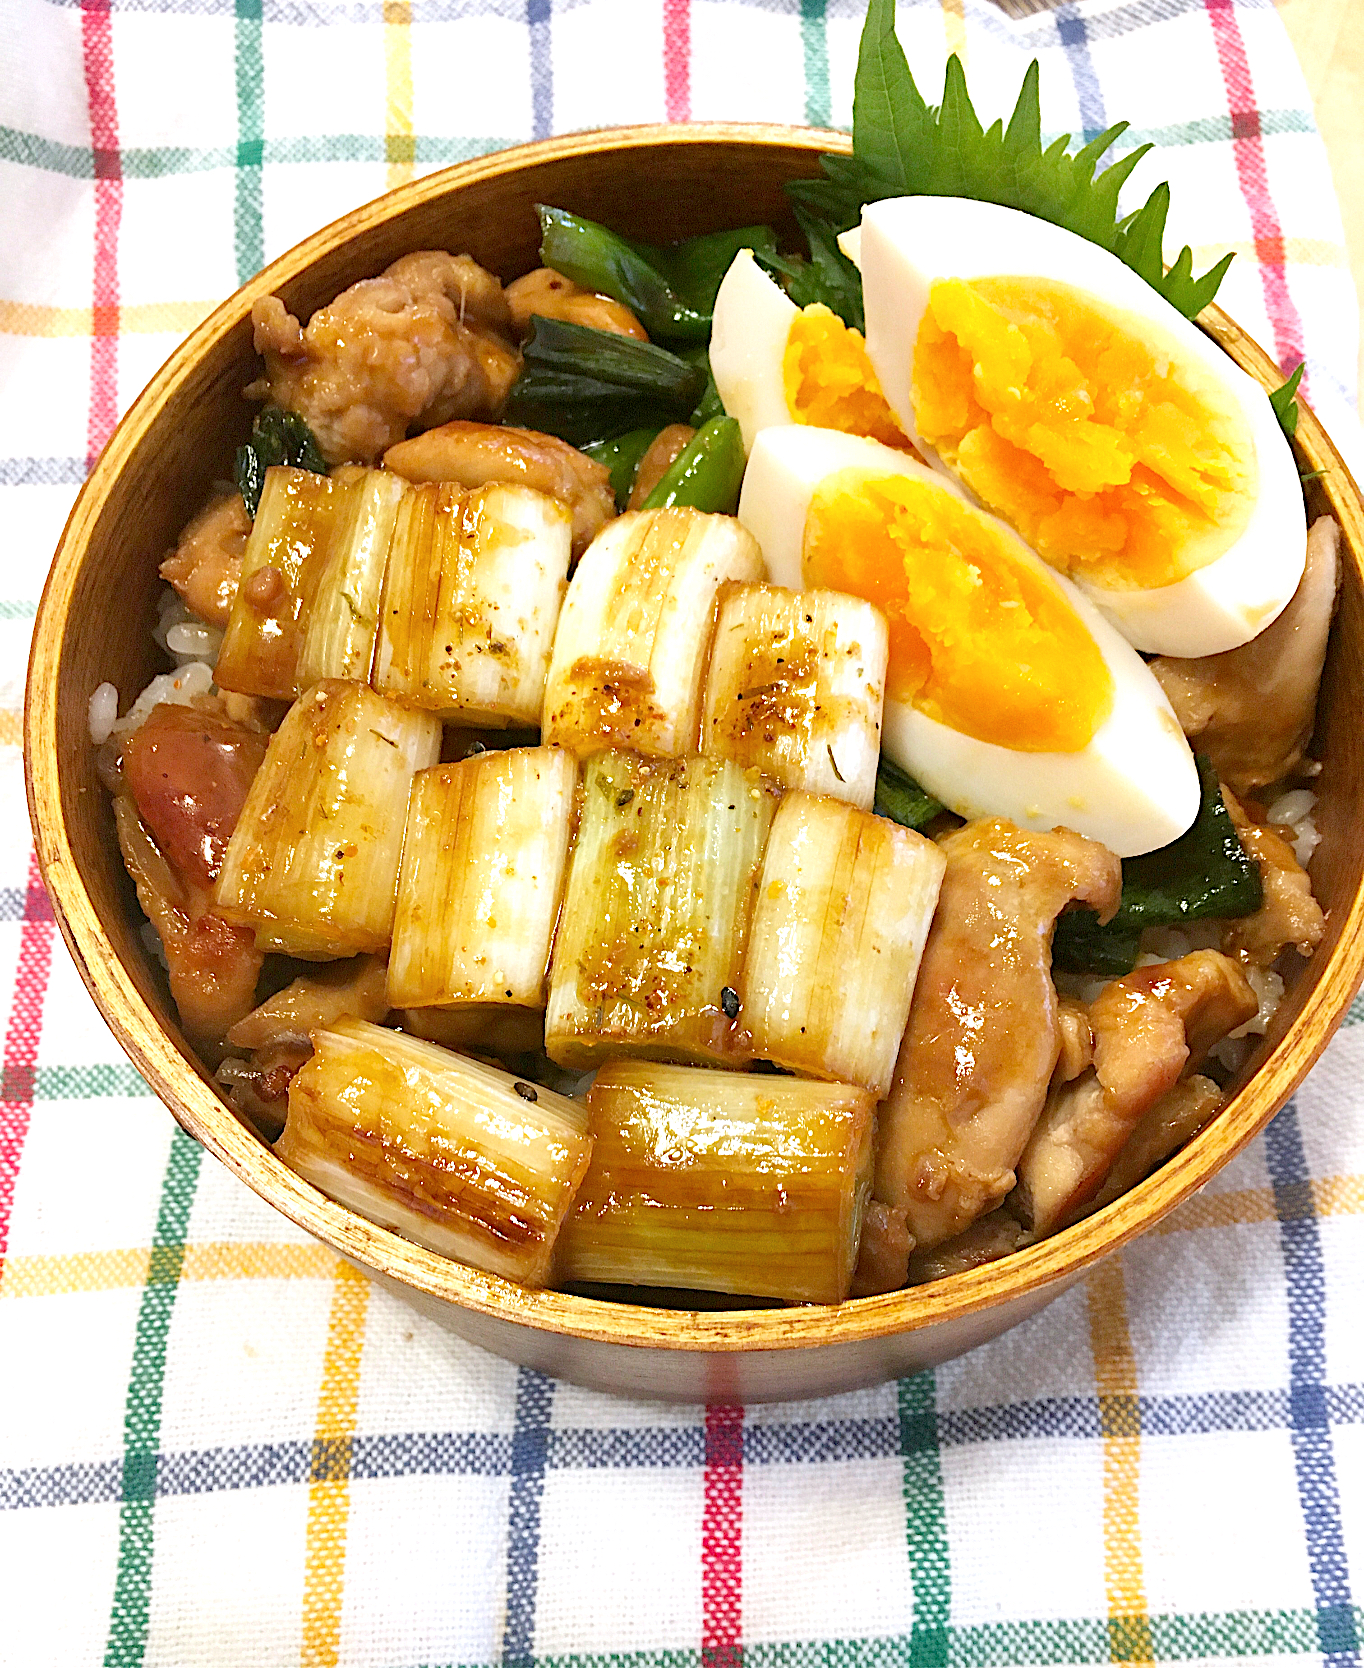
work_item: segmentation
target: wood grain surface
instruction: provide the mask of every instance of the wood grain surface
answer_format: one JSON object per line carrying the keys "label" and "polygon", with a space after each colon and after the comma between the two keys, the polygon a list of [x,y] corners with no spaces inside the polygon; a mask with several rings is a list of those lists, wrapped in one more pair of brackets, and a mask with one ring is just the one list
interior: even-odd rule
{"label": "wood grain surface", "polygon": [[[182,1038],[162,975],[148,960],[87,733],[88,697],[106,679],[128,696],[152,676],[157,563],[248,431],[251,410],[239,392],[256,374],[249,317],[254,299],[275,292],[303,314],[406,251],[432,246],[469,251],[509,280],[536,262],[535,202],[553,201],[648,239],[669,239],[727,224],[769,220],[790,236],[783,181],[817,172],[820,151],[848,148],[843,136],[787,128],[698,124],[684,128],[634,128],[551,140],[457,166],[409,185],[335,223],[274,263],[206,320],[161,369],[121,423],[73,507],[36,619],[25,716],[29,799],[39,859],[64,937],[86,984],[130,1058],[190,1134],[285,1215],[467,1338],[509,1358],[596,1388],[671,1399],[769,1399],[834,1393],[933,1365],[994,1336],[1042,1307],[1094,1262],[1149,1227],[1197,1189],[1272,1118],[1314,1061],[1350,1003],[1364,969],[1364,844],[1357,836],[1364,799],[1364,518],[1358,490],[1311,413],[1304,410],[1297,445],[1302,468],[1323,473],[1307,487],[1311,513],[1333,512],[1346,532],[1344,589],[1323,688],[1318,739],[1324,757],[1313,882],[1328,913],[1328,937],[1292,986],[1230,1104],[1188,1147],[1127,1196],[1064,1233],[1002,1261],[931,1285],[838,1306],[697,1312],[530,1291],[439,1257],[339,1207],[292,1173],[231,1112]],[[1279,379],[1266,355],[1215,308],[1204,322],[1237,361],[1270,387]]]}

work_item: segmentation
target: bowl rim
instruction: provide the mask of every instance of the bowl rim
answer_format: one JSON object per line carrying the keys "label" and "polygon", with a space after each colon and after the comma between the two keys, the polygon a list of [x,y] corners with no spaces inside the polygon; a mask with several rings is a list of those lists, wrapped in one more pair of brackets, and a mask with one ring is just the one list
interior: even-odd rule
{"label": "bowl rim", "polygon": [[[925,1285],[830,1306],[702,1311],[678,1310],[526,1288],[440,1256],[364,1219],[305,1182],[236,1119],[186,1045],[183,1049],[150,1009],[106,937],[77,864],[62,813],[55,694],[64,620],[102,497],[134,451],[140,432],[193,363],[242,323],[255,299],[276,292],[339,243],[417,206],[500,175],[579,155],[676,145],[737,143],[789,150],[850,152],[851,140],[842,132],[776,124],[698,123],[616,127],[537,141],[462,162],[403,185],[333,221],[278,257],[208,315],[162,365],[120,421],[75,500],[55,554],[35,617],[25,699],[25,778],[37,858],[57,923],[85,985],[123,1049],[180,1126],[269,1204],[349,1260],[430,1296],[488,1317],[550,1334],[641,1349],[722,1354],[862,1343],[920,1330],[1053,1287],[1058,1291],[1096,1261],[1154,1225],[1200,1188],[1263,1129],[1301,1082],[1330,1039],[1364,977],[1364,886],[1355,894],[1330,955],[1297,1014],[1253,1075],[1204,1130],[1151,1176],[1102,1210],[1048,1239],[993,1263]],[[1364,590],[1364,502],[1339,453],[1304,403],[1297,435],[1344,527],[1346,556]],[[1279,375],[1266,353],[1214,306],[1199,321],[1251,374]]]}

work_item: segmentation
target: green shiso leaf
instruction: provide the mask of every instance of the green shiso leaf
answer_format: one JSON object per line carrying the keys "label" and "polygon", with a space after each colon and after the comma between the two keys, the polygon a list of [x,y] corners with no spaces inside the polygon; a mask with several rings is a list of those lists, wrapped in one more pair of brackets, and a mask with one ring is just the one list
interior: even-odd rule
{"label": "green shiso leaf", "polygon": [[266,405],[254,418],[250,442],[237,449],[234,462],[234,477],[248,513],[254,520],[264,483],[266,470],[271,466],[288,465],[325,475],[329,472],[328,465],[310,428],[301,416],[275,405]]}
{"label": "green shiso leaf", "polygon": [[943,804],[929,793],[911,776],[883,755],[878,763],[873,810],[876,814],[912,829],[921,830],[944,810]]}
{"label": "green shiso leaf", "polygon": [[1125,131],[1128,123],[1114,124],[1071,155],[1069,134],[1043,149],[1040,126],[1039,69],[1036,60],[1028,67],[1011,120],[984,129],[972,105],[959,57],[948,58],[941,106],[929,107],[917,88],[894,30],[895,0],[870,0],[862,34],[855,84],[852,157],[821,157],[825,178],[792,182],[787,189],[795,205],[824,226],[826,239],[856,224],[864,203],[907,194],[964,196],[1015,208],[1065,228],[1115,254],[1188,318],[1211,302],[1231,259],[1230,253],[1200,278],[1193,277],[1191,252],[1186,245],[1167,274],[1162,263],[1162,242],[1169,203],[1169,187],[1162,182],[1134,215],[1118,218],[1119,191],[1150,146],[1141,145],[1096,175],[1099,159]]}
{"label": "green shiso leaf", "polygon": [[564,321],[535,317],[531,336],[523,347],[523,368],[510,393],[505,416],[510,422],[553,434],[577,445],[625,434],[631,430],[686,421],[706,389],[707,371],[653,344]]}
{"label": "green shiso leaf", "polygon": [[1294,397],[1305,371],[1305,362],[1300,362],[1286,382],[1268,396],[1283,433],[1290,440],[1295,436],[1300,412]]}
{"label": "green shiso leaf", "polygon": [[1243,917],[1259,910],[1263,896],[1258,864],[1243,849],[1223,800],[1215,771],[1206,757],[1197,757],[1202,797],[1197,817],[1188,831],[1173,843],[1157,851],[1124,860],[1121,902],[1113,919],[1102,927],[1094,910],[1076,909],[1059,917],[1053,944],[1053,966],[1062,971],[1118,977],[1132,970],[1138,956],[1140,935],[1147,927],[1178,926],[1201,919]]}

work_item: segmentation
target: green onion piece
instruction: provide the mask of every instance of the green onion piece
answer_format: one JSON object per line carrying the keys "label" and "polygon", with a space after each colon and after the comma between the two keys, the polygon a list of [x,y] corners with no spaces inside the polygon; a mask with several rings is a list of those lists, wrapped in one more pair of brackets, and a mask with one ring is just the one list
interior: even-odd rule
{"label": "green onion piece", "polygon": [[1132,970],[1138,956],[1140,935],[1146,927],[1177,926],[1199,919],[1243,917],[1257,912],[1264,897],[1258,865],[1243,849],[1222,799],[1215,770],[1205,757],[1197,757],[1202,793],[1200,808],[1193,825],[1180,838],[1160,850],[1124,860],[1122,898],[1115,918],[1101,927],[1094,911],[1080,908],[1066,913],[1058,921],[1053,947],[1053,966],[1067,972],[1120,976]]}
{"label": "green onion piece", "polygon": [[707,383],[701,398],[689,419],[692,426],[698,428],[713,418],[726,415],[725,409],[714,380],[707,364]]}
{"label": "green onion piece", "polygon": [[581,449],[585,454],[608,468],[618,508],[623,509],[628,501],[641,459],[661,430],[654,427],[642,427],[612,439],[585,444]]}
{"label": "green onion piece", "polygon": [[737,506],[745,465],[745,457],[740,426],[736,419],[720,416],[711,419],[701,427],[674,461],[644,502],[642,508],[649,510],[680,506],[687,506],[712,513],[731,514]]}
{"label": "green onion piece", "polygon": [[929,793],[911,776],[882,754],[878,767],[873,807],[874,813],[914,830],[921,830],[945,809],[942,803]]}
{"label": "green onion piece", "polygon": [[706,386],[697,405],[688,420],[692,428],[699,428],[713,417],[725,415],[725,409],[716,387],[711,369],[707,344],[680,348],[677,355],[702,370],[706,376]]}
{"label": "green onion piece", "polygon": [[535,317],[531,336],[523,347],[523,369],[509,396],[506,415],[509,422],[556,435],[578,446],[646,427],[685,421],[704,390],[704,371],[654,344],[559,320]]}
{"label": "green onion piece", "polygon": [[631,241],[597,223],[550,206],[537,205],[542,230],[541,261],[584,288],[613,297],[631,309],[653,338],[703,343],[709,335],[714,298],[724,273],[741,247],[776,250],[775,236],[768,226],[746,227],[690,239],[664,248]]}
{"label": "green onion piece", "polygon": [[1295,437],[1299,415],[1299,410],[1295,396],[1305,370],[1305,362],[1301,362],[1288,379],[1278,388],[1269,394],[1269,401],[1284,434],[1290,440]]}
{"label": "green onion piece", "polygon": [[324,475],[329,474],[328,465],[312,432],[301,416],[274,405],[267,405],[257,414],[252,426],[251,440],[236,451],[233,475],[249,514],[254,520],[267,470],[271,466],[288,465]]}

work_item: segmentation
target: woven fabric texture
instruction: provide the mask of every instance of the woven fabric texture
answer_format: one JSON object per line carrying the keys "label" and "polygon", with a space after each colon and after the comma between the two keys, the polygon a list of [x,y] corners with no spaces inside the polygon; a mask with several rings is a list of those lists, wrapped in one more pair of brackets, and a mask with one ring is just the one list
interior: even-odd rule
{"label": "woven fabric texture", "polygon": [[[50,555],[79,484],[127,404],[183,334],[262,264],[332,217],[418,173],[531,137],[616,122],[721,118],[848,124],[860,0],[0,0],[0,626],[0,1663],[6,1668],[522,1665],[593,1668],[871,1668],[873,1664],[1166,1663],[1275,1657],[1355,1663],[1364,1631],[1364,1139],[1359,1110],[1364,1027],[1347,1025],[1291,1106],[1206,1192],[1027,1325],[935,1373],[819,1403],[756,1407],[644,1405],[580,1391],[459,1344],[293,1229],[187,1140],[118,1052],[56,935],[25,820],[18,734],[28,634]],[[922,87],[936,97],[946,53],[961,52],[981,112],[1004,113],[1031,56],[1041,58],[1044,128],[1091,135],[1120,115],[1156,147],[1133,176],[1132,200],[1170,179],[1172,245],[1191,240],[1200,270],[1229,247],[1238,255],[1219,300],[1286,368],[1306,357],[1308,397],[1353,459],[1357,311],[1325,157],[1289,42],[1270,4],[1245,0],[1075,0],[1015,23],[986,0],[919,0],[900,8],[899,31]]]}

